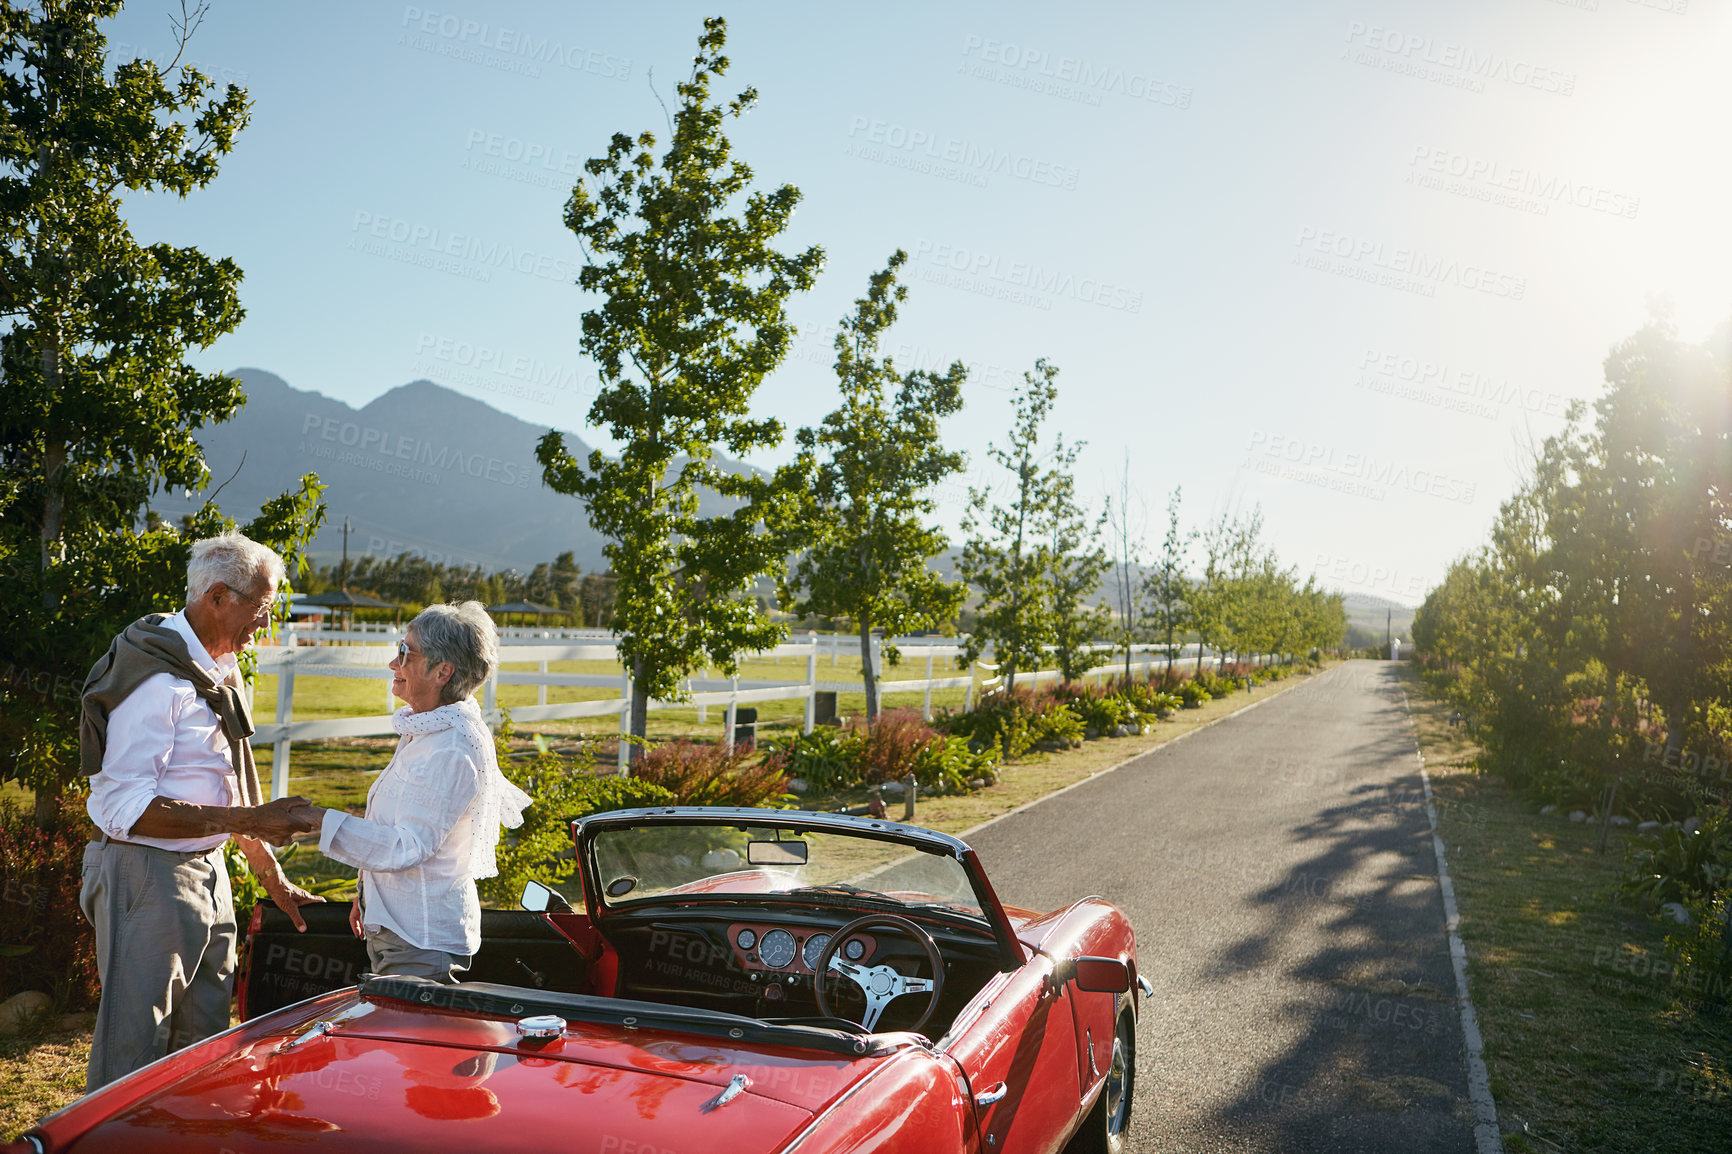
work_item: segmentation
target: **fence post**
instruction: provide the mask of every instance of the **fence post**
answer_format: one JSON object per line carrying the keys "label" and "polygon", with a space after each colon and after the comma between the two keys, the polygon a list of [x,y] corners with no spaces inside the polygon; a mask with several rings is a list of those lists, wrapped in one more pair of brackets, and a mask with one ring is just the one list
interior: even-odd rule
{"label": "fence post", "polygon": [[[699,724],[707,724],[707,706],[700,701],[697,706],[697,719]],[[708,680],[710,675],[709,668],[706,666],[701,672],[701,680]]]}
{"label": "fence post", "polygon": [[725,724],[724,747],[729,753],[733,753],[737,705],[738,680],[737,676],[732,679],[732,684],[729,701],[725,713]]}
{"label": "fence post", "polygon": [[[544,682],[538,686],[538,705],[547,705],[547,684]],[[539,662],[539,672],[545,675],[548,671],[548,661],[545,659]]]}
{"label": "fence post", "polygon": [[932,718],[932,687],[931,683],[933,679],[933,657],[929,645],[925,666],[926,685],[924,689],[923,710],[923,719],[929,723]]}
{"label": "fence post", "polygon": [[619,776],[629,776],[629,746],[628,737],[630,732],[632,697],[632,687],[630,669],[622,667],[622,706],[620,715],[619,738],[618,771]]}
{"label": "fence post", "polygon": [[496,707],[498,674],[496,665],[493,675],[488,678],[484,685],[483,712],[492,712]]}
{"label": "fence post", "polygon": [[808,655],[807,668],[807,679],[809,691],[806,698],[803,731],[806,735],[812,733],[815,726],[815,706],[817,658],[818,650],[817,634],[814,630],[811,636],[811,647]]}
{"label": "fence post", "polygon": [[[294,684],[294,667],[289,661],[293,654],[292,649],[284,654],[285,663],[279,667],[275,719],[277,723],[286,725],[292,721],[292,703]],[[291,742],[285,738],[274,743],[273,753],[271,800],[287,796]]]}

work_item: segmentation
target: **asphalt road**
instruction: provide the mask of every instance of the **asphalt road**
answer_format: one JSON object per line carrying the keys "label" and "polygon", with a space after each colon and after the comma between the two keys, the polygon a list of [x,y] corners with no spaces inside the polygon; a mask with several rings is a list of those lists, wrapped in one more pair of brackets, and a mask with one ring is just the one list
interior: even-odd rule
{"label": "asphalt road", "polygon": [[1403,1154],[1474,1151],[1464,1047],[1415,745],[1390,665],[1354,662],[970,835],[1002,900],[1041,911],[1096,893],[1125,909],[1137,933],[1142,973],[1156,988],[1140,1015],[1131,1149],[1139,1151],[1399,1151]]}

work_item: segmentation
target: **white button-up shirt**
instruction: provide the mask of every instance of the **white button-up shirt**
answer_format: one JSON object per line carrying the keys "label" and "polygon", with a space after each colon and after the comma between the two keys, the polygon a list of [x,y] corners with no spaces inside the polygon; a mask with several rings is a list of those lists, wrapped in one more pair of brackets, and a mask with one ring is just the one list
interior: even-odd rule
{"label": "white button-up shirt", "polygon": [[[196,694],[191,682],[164,671],[146,678],[109,716],[102,771],[92,777],[87,812],[97,827],[113,838],[181,852],[206,852],[228,841],[228,832],[194,838],[170,839],[135,836],[129,831],[155,797],[213,806],[235,806],[240,796],[229,747],[216,711]],[[230,676],[238,664],[232,654],[213,660],[182,612],[166,617],[162,624],[183,636],[191,662],[220,682]]]}
{"label": "white button-up shirt", "polygon": [[[488,767],[475,735],[464,725],[448,723],[432,732],[404,732],[394,757],[369,790],[365,817],[359,818],[339,810],[324,810],[319,847],[325,855],[361,870],[363,924],[388,929],[416,947],[472,956],[480,946],[480,906],[472,872],[472,841],[480,835],[477,825]],[[418,723],[438,725],[444,713],[462,707],[446,706],[414,717]]]}

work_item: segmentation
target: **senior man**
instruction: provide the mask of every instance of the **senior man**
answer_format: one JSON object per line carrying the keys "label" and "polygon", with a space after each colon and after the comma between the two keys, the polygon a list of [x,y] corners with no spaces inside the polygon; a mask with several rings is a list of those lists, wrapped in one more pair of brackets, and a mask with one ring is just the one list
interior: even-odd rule
{"label": "senior man", "polygon": [[304,931],[299,905],[319,900],[285,879],[269,847],[317,825],[317,815],[300,796],[264,803],[248,740],[254,730],[241,692],[236,658],[264,623],[285,569],[276,552],[234,531],[193,544],[187,575],[187,605],[180,613],[146,615],[117,636],[84,685],[80,748],[85,772],[92,775],[88,811],[102,835],[84,851],[80,906],[95,930],[101,996],[88,1070],[89,1091],[228,1027],[237,929],[222,847],[232,835],[271,898]]}

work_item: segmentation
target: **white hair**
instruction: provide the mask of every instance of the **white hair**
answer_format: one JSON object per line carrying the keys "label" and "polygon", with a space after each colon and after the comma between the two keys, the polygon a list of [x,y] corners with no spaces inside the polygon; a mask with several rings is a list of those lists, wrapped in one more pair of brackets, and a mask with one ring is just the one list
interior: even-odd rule
{"label": "white hair", "polygon": [[407,627],[415,633],[421,652],[430,666],[445,661],[453,663],[454,672],[442,689],[441,704],[451,704],[466,698],[492,675],[498,664],[497,633],[493,622],[480,602],[471,600],[460,603],[428,605]]}
{"label": "white hair", "polygon": [[280,556],[271,548],[251,540],[237,531],[231,530],[215,537],[199,540],[192,545],[187,571],[187,599],[190,604],[202,598],[214,584],[219,582],[242,594],[249,593],[256,580],[263,575],[274,588],[286,580],[286,568]]}

